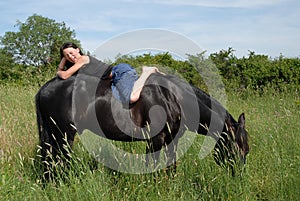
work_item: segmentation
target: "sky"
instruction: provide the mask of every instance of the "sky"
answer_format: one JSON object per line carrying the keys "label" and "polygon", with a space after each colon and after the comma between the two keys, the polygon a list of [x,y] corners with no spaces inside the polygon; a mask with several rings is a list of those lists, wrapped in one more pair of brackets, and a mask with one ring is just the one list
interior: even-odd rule
{"label": "sky", "polygon": [[[288,57],[300,57],[300,0],[192,0],[110,0],[106,1],[100,0],[85,0],[81,1],[69,0],[10,0],[0,2],[0,37],[9,31],[19,31],[15,26],[17,21],[25,22],[28,17],[35,14],[55,20],[57,22],[65,22],[66,26],[75,31],[76,37],[81,43],[83,49],[92,53],[102,44],[113,38],[132,31],[147,29],[160,29],[170,31],[181,35],[192,41],[208,54],[226,50],[231,47],[235,50],[234,54],[238,57],[248,56],[250,51],[275,58],[281,55]],[[166,43],[172,43],[172,40],[167,40]]]}

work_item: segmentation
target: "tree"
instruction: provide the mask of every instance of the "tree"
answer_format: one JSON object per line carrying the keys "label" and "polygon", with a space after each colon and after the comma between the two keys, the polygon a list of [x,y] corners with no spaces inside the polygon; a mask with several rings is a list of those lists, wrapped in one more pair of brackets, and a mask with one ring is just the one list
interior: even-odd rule
{"label": "tree", "polygon": [[60,61],[59,53],[59,49],[62,44],[67,41],[71,41],[77,43],[80,47],[80,42],[75,39],[75,32],[69,28],[67,28],[64,22],[60,23],[56,22],[52,19],[51,19],[35,14],[27,18],[26,22],[23,23],[18,20],[16,26],[20,28],[18,32],[6,32],[4,36],[0,37],[0,41],[3,47],[3,51],[4,51],[13,56],[15,62],[20,64],[36,66],[44,66],[50,63],[56,64]]}
{"label": "tree", "polygon": [[0,83],[4,80],[8,80],[13,76],[11,75],[15,73],[12,72],[12,69],[15,65],[12,56],[7,53],[8,52],[3,51],[3,49],[0,49],[0,81],[1,79]]}

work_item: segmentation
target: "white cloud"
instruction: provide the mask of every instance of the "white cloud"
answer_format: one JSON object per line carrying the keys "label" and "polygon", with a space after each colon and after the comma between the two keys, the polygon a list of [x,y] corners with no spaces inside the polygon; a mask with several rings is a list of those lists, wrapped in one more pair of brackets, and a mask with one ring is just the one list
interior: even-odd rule
{"label": "white cloud", "polygon": [[167,30],[159,29],[141,29],[132,31],[123,33],[108,40],[99,46],[95,51],[95,53],[99,59],[108,59],[113,60],[119,53],[123,55],[126,54],[141,51],[157,51],[168,52],[172,53],[178,57],[184,59],[186,56],[186,54],[194,54],[202,52],[202,50],[196,43],[185,36],[181,34]]}
{"label": "white cloud", "polygon": [[126,2],[132,2],[130,3],[137,2],[149,3],[166,4],[176,6],[194,6],[215,7],[240,7],[244,8],[249,7],[258,7],[262,6],[275,5],[281,3],[289,1],[287,0],[250,0],[252,1],[246,0],[183,0],[133,0],[123,0]]}
{"label": "white cloud", "polygon": [[226,48],[230,46],[236,49],[243,49],[246,55],[248,49],[255,51],[273,54],[281,51],[293,56],[298,54],[300,27],[300,15],[297,9],[300,1],[292,0],[254,0],[250,1],[242,0],[137,0],[113,0],[109,1],[99,0],[86,0],[82,3],[78,4],[71,0],[46,0],[42,1],[30,0],[11,0],[9,1],[1,1],[0,5],[2,12],[0,14],[0,34],[13,30],[17,20],[25,21],[25,19],[35,13],[54,20],[58,22],[65,22],[67,27],[75,30],[77,37],[81,42],[85,50],[92,51],[102,42],[110,38],[128,31],[145,28],[159,28],[171,30],[183,34],[199,44],[203,49],[212,50],[218,50]]}

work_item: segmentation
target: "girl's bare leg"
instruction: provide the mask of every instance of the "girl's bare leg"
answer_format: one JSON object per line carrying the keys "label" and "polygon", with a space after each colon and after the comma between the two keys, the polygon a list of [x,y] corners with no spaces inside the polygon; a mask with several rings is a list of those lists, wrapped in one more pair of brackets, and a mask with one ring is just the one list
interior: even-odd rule
{"label": "girl's bare leg", "polygon": [[142,73],[138,80],[134,83],[133,89],[131,94],[130,101],[132,103],[136,102],[139,99],[140,95],[140,94],[147,79],[152,73],[159,72],[159,70],[155,67],[148,67],[144,66],[142,69]]}

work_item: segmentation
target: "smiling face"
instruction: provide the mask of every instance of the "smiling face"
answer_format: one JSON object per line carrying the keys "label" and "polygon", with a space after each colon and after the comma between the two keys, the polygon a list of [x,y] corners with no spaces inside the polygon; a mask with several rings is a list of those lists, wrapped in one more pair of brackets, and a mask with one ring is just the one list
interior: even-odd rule
{"label": "smiling face", "polygon": [[76,49],[72,47],[68,47],[70,48],[66,48],[63,50],[63,54],[66,59],[70,62],[72,63],[76,63],[79,59],[81,57],[80,50],[81,49],[77,48]]}

